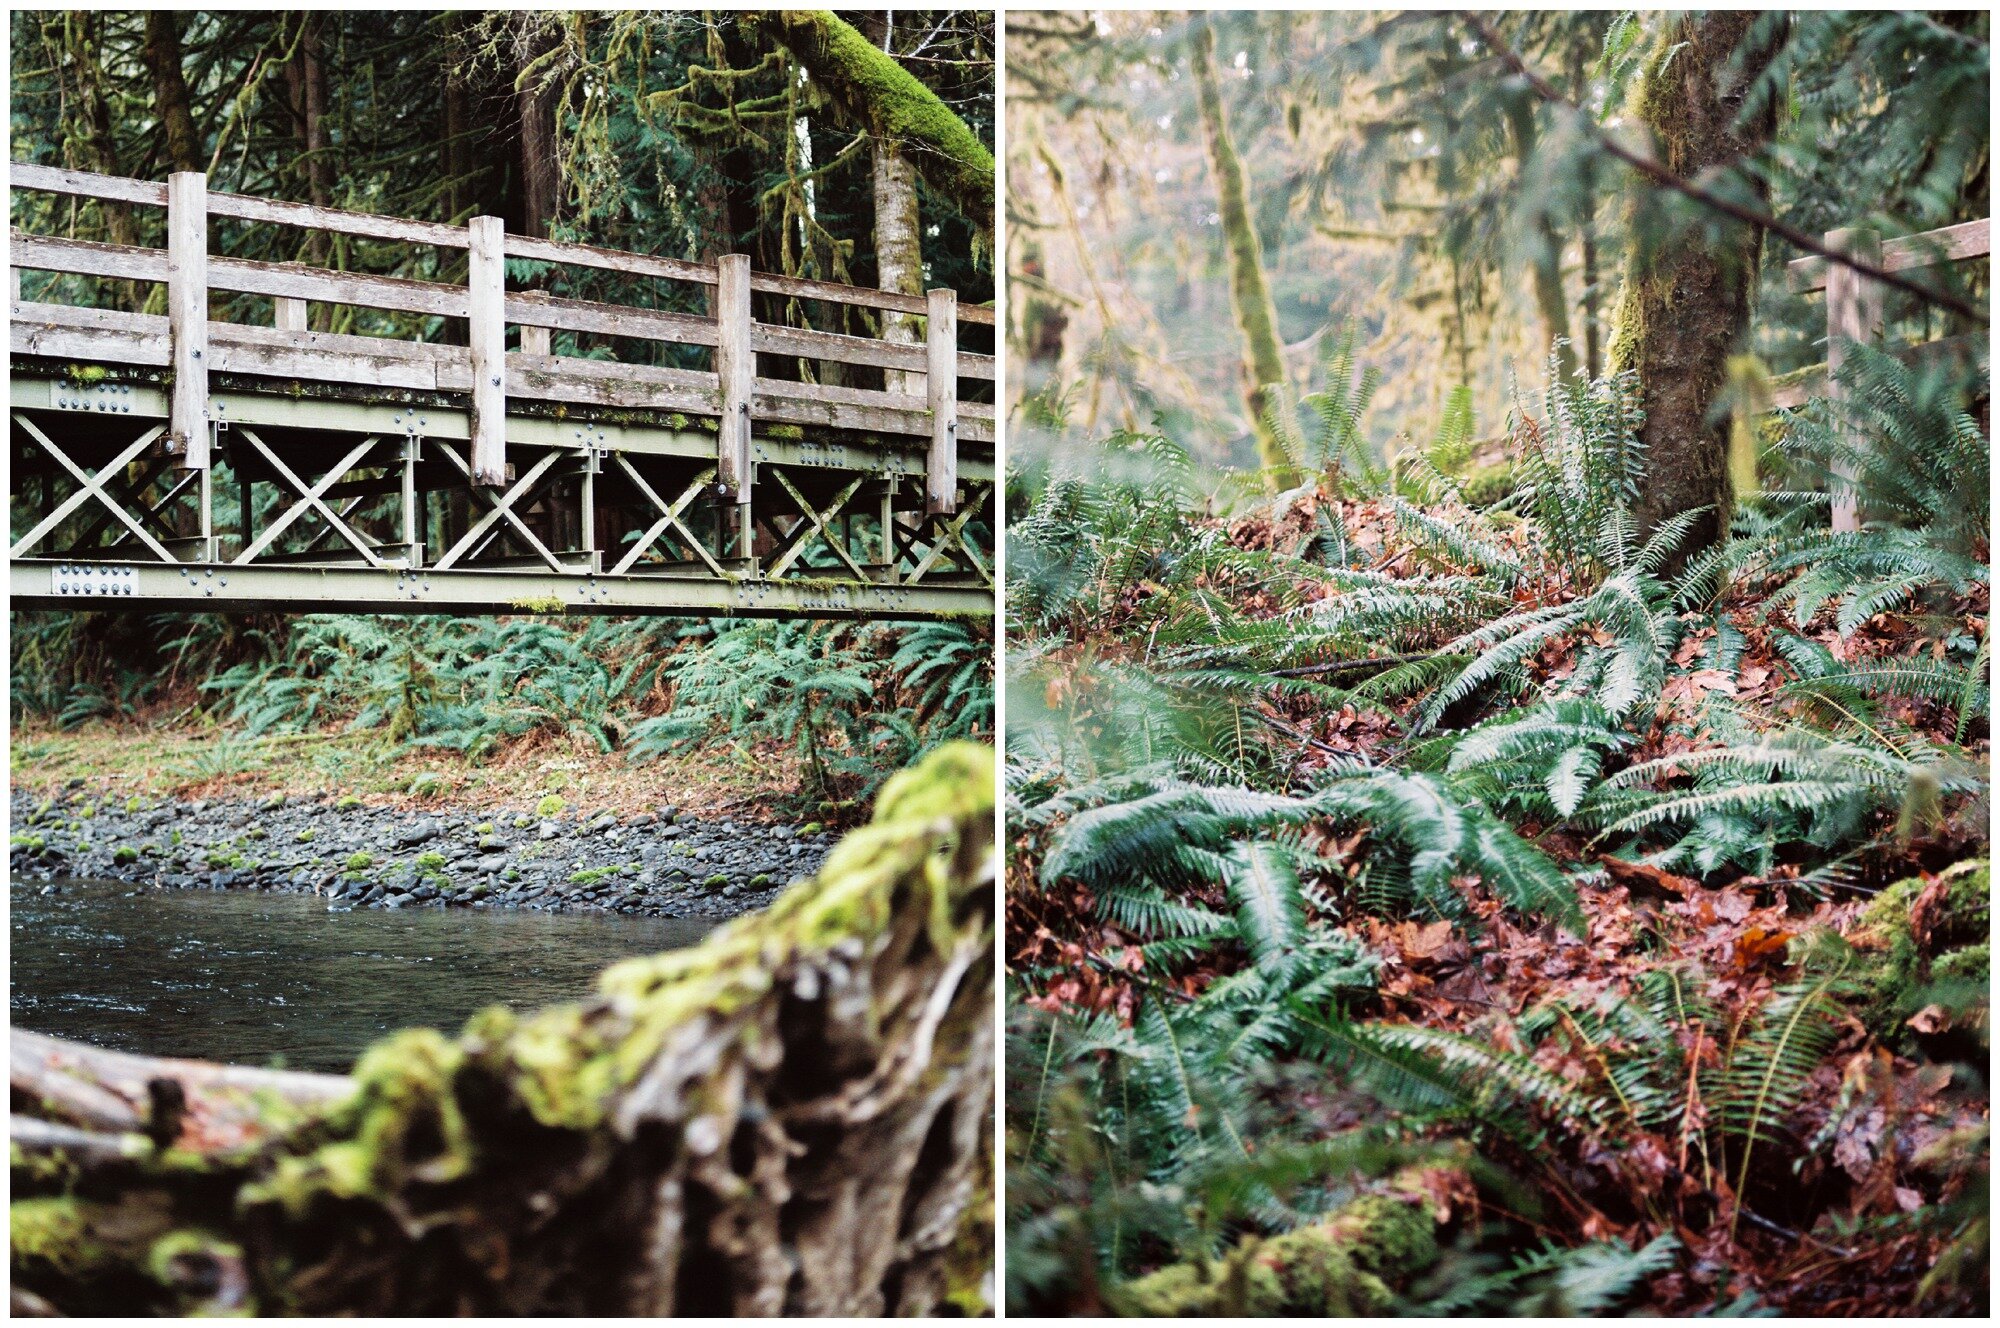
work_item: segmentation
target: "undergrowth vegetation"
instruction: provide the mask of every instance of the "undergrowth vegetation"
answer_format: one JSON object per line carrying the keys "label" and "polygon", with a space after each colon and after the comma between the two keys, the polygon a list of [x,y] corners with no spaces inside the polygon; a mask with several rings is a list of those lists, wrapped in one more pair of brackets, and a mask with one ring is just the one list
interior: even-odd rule
{"label": "undergrowth vegetation", "polygon": [[338,615],[248,619],[215,615],[16,614],[12,617],[12,702],[15,715],[72,727],[92,719],[146,718],[213,727],[203,740],[211,763],[254,762],[259,741],[318,731],[361,731],[377,735],[383,752],[448,751],[478,765],[525,741],[552,741],[642,762],[667,754],[719,749],[787,751],[796,756],[805,784],[791,792],[832,814],[863,804],[881,780],[941,742],[993,734],[990,630],[961,622],[866,626],[751,620],[394,617]]}
{"label": "undergrowth vegetation", "polygon": [[[1859,347],[1840,372],[1848,392],[1775,417],[1759,495],[1741,500],[1722,542],[1692,555],[1681,546],[1696,512],[1643,532],[1631,507],[1644,456],[1636,382],[1576,375],[1509,412],[1506,482],[1472,506],[1449,470],[1472,434],[1467,400],[1455,395],[1429,445],[1368,465],[1356,442],[1372,385],[1340,341],[1323,396],[1279,406],[1270,424],[1309,483],[1265,501],[1156,434],[1117,434],[1100,448],[1016,446],[1009,488],[1008,1297],[1015,1312],[1850,1312],[1862,1305],[1976,1313],[1986,1296],[1989,663],[1988,441],[1965,404],[1987,388]],[[1423,1238],[1331,1273],[1329,1258],[1414,1205]],[[1854,475],[1864,528],[1831,532],[1826,480]],[[1041,397],[1020,417],[1059,434],[1066,403]]]}

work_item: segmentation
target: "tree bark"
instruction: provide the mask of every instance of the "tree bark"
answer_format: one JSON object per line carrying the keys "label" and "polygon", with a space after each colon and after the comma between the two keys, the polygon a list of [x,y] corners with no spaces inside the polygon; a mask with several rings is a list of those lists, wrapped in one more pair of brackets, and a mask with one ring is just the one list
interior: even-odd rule
{"label": "tree bark", "polygon": [[[1715,218],[1713,228],[1686,227],[1651,244],[1635,243],[1625,276],[1611,353],[1614,370],[1638,370],[1646,417],[1640,436],[1648,455],[1634,510],[1642,536],[1682,513],[1706,507],[1678,551],[1675,566],[1717,542],[1727,530],[1731,500],[1727,463],[1728,420],[1710,418],[1729,356],[1748,326],[1762,236],[1755,227]],[[1638,115],[1652,135],[1655,158],[1682,180],[1728,169],[1763,146],[1775,128],[1768,116],[1741,124],[1743,90],[1769,60],[1770,50],[1750,52],[1743,68],[1731,65],[1757,17],[1753,12],[1719,11],[1666,18],[1639,90]],[[1641,193],[1636,209],[1656,207],[1658,198]],[[1634,235],[1643,235],[1645,218],[1634,212]]]}
{"label": "tree bark", "polygon": [[[84,105],[78,119],[84,131],[84,168],[115,177],[126,174],[117,151],[110,82],[104,67],[102,51],[105,15],[103,11],[79,11],[70,16],[66,29],[69,58],[77,72],[80,92]],[[136,223],[128,204],[99,200],[107,240],[114,244],[130,246],[138,242]],[[124,307],[137,311],[140,307],[137,282],[117,281],[110,284]]]}
{"label": "tree bark", "polygon": [[[913,295],[923,294],[923,274],[916,172],[893,139],[876,138],[874,144],[872,181],[874,210],[873,239],[877,261],[879,289]],[[891,343],[913,345],[922,340],[916,316],[892,312],[883,314],[882,339]],[[922,375],[889,369],[884,375],[886,391],[922,394]]]}
{"label": "tree bark", "polygon": [[159,118],[168,161],[176,172],[196,172],[204,170],[200,138],[193,123],[190,97],[185,79],[177,13],[172,10],[154,9],[146,11],[142,58],[147,67],[154,86],[156,112]]}
{"label": "tree bark", "polygon": [[[305,183],[309,201],[320,207],[332,207],[336,170],[330,154],[326,122],[329,94],[320,41],[324,12],[315,11],[298,14],[299,30],[294,56],[284,69],[288,106],[292,115],[301,151],[297,167]],[[325,231],[307,231],[301,258],[314,265],[329,265],[333,257],[331,238]],[[323,304],[315,311],[314,330],[327,330],[333,310]]]}
{"label": "tree bark", "polygon": [[445,17],[448,28],[442,97],[444,138],[440,150],[440,162],[446,181],[443,201],[447,221],[458,224],[471,214],[474,194],[471,184],[473,169],[469,140],[473,124],[470,88],[461,64],[463,40],[458,33],[463,20],[454,12]]}
{"label": "tree bark", "polygon": [[936,94],[844,20],[825,10],[772,11],[764,20],[771,36],[783,46],[852,123],[868,129],[874,139],[893,141],[934,191],[953,200],[982,235],[991,235],[995,188],[995,163],[991,152]]}
{"label": "tree bark", "polygon": [[1272,493],[1299,483],[1298,470],[1265,418],[1270,405],[1281,399],[1286,376],[1274,304],[1264,273],[1259,239],[1248,208],[1246,174],[1230,137],[1215,68],[1213,32],[1204,14],[1197,13],[1193,19],[1194,43],[1193,63],[1208,159],[1217,190],[1218,208],[1228,259],[1232,301],[1243,344],[1244,402],[1256,440],[1266,486]]}
{"label": "tree bark", "polygon": [[553,25],[561,20],[551,16],[525,13],[516,15],[516,77],[514,87],[519,125],[519,164],[525,234],[546,238],[561,212],[562,186],[558,154],[557,119],[561,98],[562,33]]}
{"label": "tree bark", "polygon": [[693,948],[612,967],[591,1000],[520,1018],[499,1006],[474,1017],[457,1038],[415,1029],[376,1045],[348,1078],[275,1074],[121,1056],[38,1039],[15,1043],[11,1250],[16,1303],[68,1314],[235,1312],[306,1314],[875,1315],[977,1310],[990,1255],[994,758],[990,748],[956,743],[884,785],[872,824],[846,837],[815,878]]}
{"label": "tree bark", "polygon": [[[1566,379],[1575,373],[1578,361],[1575,347],[1571,344],[1567,300],[1561,273],[1563,242],[1546,207],[1536,207],[1532,225],[1533,245],[1530,261],[1538,310],[1543,324],[1545,348],[1557,354],[1557,374]],[[1518,173],[1524,177],[1538,142],[1534,100],[1526,93],[1515,98],[1508,115],[1515,151]]]}

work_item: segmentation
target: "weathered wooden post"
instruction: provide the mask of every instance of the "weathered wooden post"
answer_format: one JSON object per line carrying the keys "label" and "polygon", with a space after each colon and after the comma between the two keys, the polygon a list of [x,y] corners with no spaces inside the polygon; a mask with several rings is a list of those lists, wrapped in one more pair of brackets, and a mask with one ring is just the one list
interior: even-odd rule
{"label": "weathered wooden post", "polygon": [[950,515],[956,511],[957,463],[957,319],[955,290],[935,289],[927,292],[927,392],[931,421],[931,440],[926,469],[926,512],[931,515]]}
{"label": "weathered wooden post", "polygon": [[308,331],[308,302],[303,299],[279,296],[274,298],[274,326],[279,330],[302,333]]}
{"label": "weathered wooden post", "polygon": [[474,483],[491,486],[504,485],[506,466],[505,320],[504,297],[504,223],[500,218],[481,216],[469,220],[468,309],[469,344],[472,373],[471,416],[471,463]]}
{"label": "weathered wooden post", "polygon": [[171,369],[173,376],[167,449],[185,469],[206,470],[209,464],[207,324],[208,320],[207,223],[206,176],[200,172],[175,172],[168,180],[168,303]]}
{"label": "weathered wooden post", "polygon": [[739,538],[734,556],[747,559],[751,554],[751,521],[749,507],[753,482],[751,443],[751,397],[755,379],[750,257],[740,254],[719,255],[716,304],[717,338],[715,362],[719,391],[717,482],[721,495],[735,501],[734,528]]}
{"label": "weathered wooden post", "polygon": [[[1881,286],[1844,264],[1828,264],[1826,272],[1827,350],[1826,390],[1833,401],[1842,403],[1848,394],[1838,375],[1851,343],[1878,341],[1883,325],[1883,298]],[[1832,527],[1836,534],[1860,529],[1860,514],[1854,476],[1846,465],[1836,461],[1832,500]],[[1880,236],[1867,228],[1842,228],[1826,233],[1827,247],[1878,267],[1883,266]],[[1845,432],[1849,443],[1858,446],[1864,441],[1850,423]]]}
{"label": "weathered wooden post", "polygon": [[520,329],[520,353],[527,355],[546,357],[552,353],[551,328],[523,325]]}

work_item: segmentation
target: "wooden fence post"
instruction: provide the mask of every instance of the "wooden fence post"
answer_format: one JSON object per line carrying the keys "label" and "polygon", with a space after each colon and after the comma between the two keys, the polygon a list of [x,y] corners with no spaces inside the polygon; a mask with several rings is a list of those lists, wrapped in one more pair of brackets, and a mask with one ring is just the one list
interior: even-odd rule
{"label": "wooden fence post", "polygon": [[498,217],[476,216],[469,220],[468,309],[469,342],[473,384],[471,399],[471,463],[474,483],[490,486],[504,485],[506,466],[505,318],[504,297],[504,222]]}
{"label": "wooden fence post", "polygon": [[551,330],[547,328],[523,325],[520,330],[520,353],[527,355],[546,357],[550,355],[552,347]]}
{"label": "wooden fence post", "polygon": [[280,296],[274,298],[274,326],[280,330],[305,333],[308,329],[308,300]]}
{"label": "wooden fence post", "polygon": [[[1880,338],[1883,320],[1882,287],[1843,264],[1828,264],[1826,276],[1827,346],[1826,391],[1835,402],[1844,401],[1849,393],[1837,377],[1852,342],[1874,343]],[[1852,472],[1836,461],[1832,498],[1832,529],[1837,533],[1859,531],[1861,515]],[[1882,264],[1880,236],[1867,228],[1842,228],[1826,233],[1827,247],[1877,266]],[[1846,430],[1847,441],[1857,446],[1863,442],[1857,430]]]}
{"label": "wooden fence post", "polygon": [[167,450],[186,469],[205,470],[209,465],[207,322],[208,318],[208,254],[206,176],[200,172],[175,172],[168,180],[168,303],[171,369],[173,377]]}
{"label": "wooden fence post", "polygon": [[[720,394],[717,481],[722,494],[744,504],[749,501],[752,482],[750,401],[755,378],[755,355],[752,340],[751,282],[750,257],[740,254],[719,255],[716,309],[718,338],[715,359]],[[747,529],[744,544],[737,555],[748,556]]]}
{"label": "wooden fence post", "polygon": [[926,512],[931,515],[949,515],[956,511],[957,468],[957,318],[955,290],[937,288],[928,292],[926,345],[928,353],[927,392],[931,421],[931,441],[926,470]]}

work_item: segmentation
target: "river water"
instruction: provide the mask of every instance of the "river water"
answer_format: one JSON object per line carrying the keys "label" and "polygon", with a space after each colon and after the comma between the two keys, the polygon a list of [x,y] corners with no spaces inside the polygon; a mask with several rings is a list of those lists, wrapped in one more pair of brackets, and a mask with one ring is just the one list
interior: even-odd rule
{"label": "river water", "polygon": [[714,920],[428,908],[329,913],[324,902],[310,895],[258,891],[160,890],[107,881],[66,880],[50,895],[37,883],[14,883],[10,889],[11,1015],[14,1026],[126,1051],[310,1070],[345,1071],[363,1048],[394,1029],[424,1024],[454,1033],[471,1013],[497,1002],[524,1010],[586,995],[596,974],[615,960],[692,945],[717,924]]}

